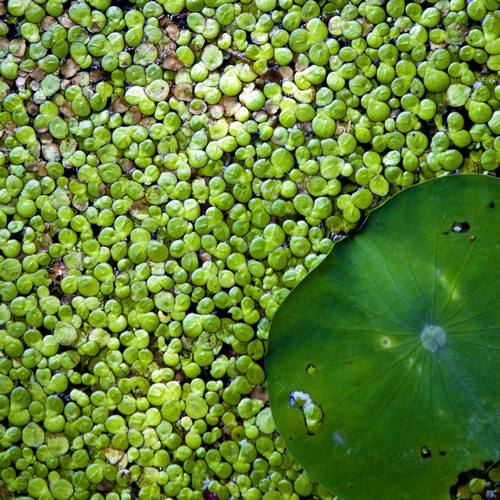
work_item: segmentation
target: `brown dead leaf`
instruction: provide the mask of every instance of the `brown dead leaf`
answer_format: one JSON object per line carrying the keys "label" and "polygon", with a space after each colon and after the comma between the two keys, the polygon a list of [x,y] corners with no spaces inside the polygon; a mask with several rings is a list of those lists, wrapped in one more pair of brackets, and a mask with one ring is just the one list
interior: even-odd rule
{"label": "brown dead leaf", "polygon": [[162,67],[165,69],[173,71],[178,71],[183,68],[183,63],[174,55],[169,55],[164,58],[164,59],[162,63]]}
{"label": "brown dead leaf", "polygon": [[80,67],[74,60],[70,58],[65,61],[61,67],[61,72],[64,77],[69,78],[73,77],[78,71],[79,71]]}
{"label": "brown dead leaf", "polygon": [[193,98],[193,93],[192,86],[188,83],[179,83],[174,86],[173,92],[175,97],[180,100],[185,101],[191,101]]}
{"label": "brown dead leaf", "polygon": [[265,405],[269,399],[269,397],[267,389],[265,389],[259,386],[256,386],[253,391],[252,390],[251,397],[252,399],[256,399],[262,401]]}

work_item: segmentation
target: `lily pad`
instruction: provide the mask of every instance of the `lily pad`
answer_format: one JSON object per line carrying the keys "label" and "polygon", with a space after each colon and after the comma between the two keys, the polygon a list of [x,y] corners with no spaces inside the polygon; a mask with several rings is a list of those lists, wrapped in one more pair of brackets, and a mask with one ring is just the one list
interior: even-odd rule
{"label": "lily pad", "polygon": [[278,428],[292,454],[309,473],[342,499],[449,499],[449,490],[460,472],[481,467],[485,461],[500,459],[500,179],[478,175],[444,176],[404,190],[373,212],[360,231],[337,243],[328,257],[293,291],[280,308],[272,324],[266,366],[268,373],[271,409]]}

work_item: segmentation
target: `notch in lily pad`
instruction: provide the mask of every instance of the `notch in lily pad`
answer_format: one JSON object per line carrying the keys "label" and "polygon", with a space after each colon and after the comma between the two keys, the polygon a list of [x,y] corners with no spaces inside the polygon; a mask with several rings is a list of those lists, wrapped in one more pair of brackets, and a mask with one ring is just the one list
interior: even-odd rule
{"label": "notch in lily pad", "polygon": [[321,407],[317,402],[312,400],[311,396],[303,391],[295,390],[290,393],[290,405],[292,408],[296,408],[300,410],[304,419],[304,423],[309,434],[316,434],[321,428],[323,417],[323,413]]}
{"label": "notch in lily pad", "polygon": [[[336,243],[330,255],[288,296],[272,323],[266,360],[271,408],[277,427],[295,458],[310,474],[344,500],[446,499],[459,473],[500,459],[500,278],[500,211],[491,209],[500,204],[500,179],[481,175],[444,176],[404,190],[372,213],[360,231]],[[310,432],[305,412],[318,400],[320,404],[320,425]],[[460,237],[461,232],[473,232],[474,244],[468,235]]]}

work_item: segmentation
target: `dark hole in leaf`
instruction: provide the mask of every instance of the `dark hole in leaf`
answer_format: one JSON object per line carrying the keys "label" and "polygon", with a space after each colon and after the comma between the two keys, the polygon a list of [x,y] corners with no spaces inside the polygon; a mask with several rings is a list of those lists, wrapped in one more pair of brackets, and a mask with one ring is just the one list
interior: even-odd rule
{"label": "dark hole in leaf", "polygon": [[316,371],[316,368],[314,364],[308,364],[306,368],[306,373],[309,375],[314,375]]}
{"label": "dark hole in leaf", "polygon": [[455,233],[464,233],[470,230],[470,224],[466,221],[462,221],[464,222],[454,222],[451,227],[451,231]]}
{"label": "dark hole in leaf", "polygon": [[424,447],[421,448],[420,453],[422,458],[426,459],[431,458],[432,454],[430,449],[424,446]]}
{"label": "dark hole in leaf", "polygon": [[495,204],[493,201],[491,203],[490,201],[489,208],[495,208]]}

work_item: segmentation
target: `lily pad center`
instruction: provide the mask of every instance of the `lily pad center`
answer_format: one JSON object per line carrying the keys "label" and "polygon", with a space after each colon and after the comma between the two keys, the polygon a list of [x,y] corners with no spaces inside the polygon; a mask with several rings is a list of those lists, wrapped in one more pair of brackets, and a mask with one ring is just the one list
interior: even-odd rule
{"label": "lily pad center", "polygon": [[429,325],[424,327],[421,333],[420,337],[423,347],[427,350],[434,353],[441,347],[445,345],[447,341],[447,337],[445,331],[440,326],[434,325]]}

